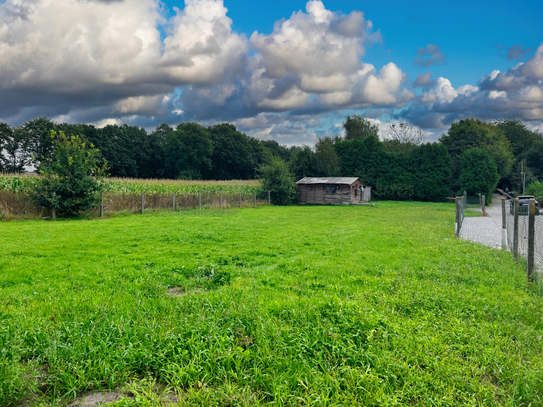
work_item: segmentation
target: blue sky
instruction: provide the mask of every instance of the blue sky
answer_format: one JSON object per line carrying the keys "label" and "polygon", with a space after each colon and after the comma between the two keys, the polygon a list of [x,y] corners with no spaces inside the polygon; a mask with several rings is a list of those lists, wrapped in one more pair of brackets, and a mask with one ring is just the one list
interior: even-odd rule
{"label": "blue sky", "polygon": [[228,120],[250,136],[275,139],[283,144],[310,144],[319,135],[339,133],[345,115],[357,113],[376,121],[386,133],[386,122],[405,119],[429,132],[435,138],[455,120],[474,115],[484,119],[521,118],[534,130],[542,131],[543,113],[543,1],[386,1],[292,1],[190,0],[185,1],[131,0],[0,0],[0,120],[16,125],[43,114],[57,121],[84,122],[99,125],[128,123],[151,129],[163,121],[173,125],[183,121],[197,121],[206,125]]}

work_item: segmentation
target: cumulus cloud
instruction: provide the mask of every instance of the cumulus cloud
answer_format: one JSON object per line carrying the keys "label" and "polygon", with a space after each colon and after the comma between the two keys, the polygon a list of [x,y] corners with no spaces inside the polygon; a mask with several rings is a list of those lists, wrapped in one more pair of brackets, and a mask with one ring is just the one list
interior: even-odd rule
{"label": "cumulus cloud", "polygon": [[255,31],[250,38],[250,45],[254,53],[246,62],[246,72],[236,83],[224,82],[211,87],[189,86],[184,89],[182,97],[187,116],[197,120],[211,117],[233,119],[254,116],[264,112],[292,112],[296,114],[319,114],[340,109],[355,109],[373,106],[402,106],[414,97],[413,92],[403,89],[408,77],[393,63],[387,64],[378,71],[375,67],[362,61],[366,47],[380,41],[380,32],[374,32],[372,23],[364,18],[363,12],[354,11],[347,15],[332,12],[326,9],[320,0],[311,0],[306,5],[305,11],[294,12],[289,18],[276,23],[272,33],[265,35]]}
{"label": "cumulus cloud", "polygon": [[520,60],[525,58],[525,56],[533,51],[533,48],[524,48],[522,44],[516,44],[508,48],[501,44],[494,45],[498,48],[499,55],[504,56],[509,60]]}
{"label": "cumulus cloud", "polygon": [[427,67],[431,66],[435,64],[446,64],[446,55],[442,53],[440,46],[436,44],[427,44],[427,48],[421,47],[418,48],[417,57],[413,64],[422,66]]}
{"label": "cumulus cloud", "polygon": [[495,71],[483,76],[478,82],[478,86],[466,85],[454,88],[449,80],[445,78],[438,78],[435,85],[419,96],[414,104],[403,110],[399,116],[410,120],[415,124],[425,128],[437,128],[449,125],[452,121],[469,116],[476,116],[485,119],[507,118],[538,122],[543,120],[543,43],[537,50],[535,54],[524,63],[520,63],[505,72]]}
{"label": "cumulus cloud", "polygon": [[414,87],[426,87],[430,86],[435,85],[435,81],[431,79],[431,72],[427,72],[429,73],[422,74],[418,76],[413,84]]}
{"label": "cumulus cloud", "polygon": [[242,72],[247,49],[247,39],[231,31],[231,23],[221,0],[186,0],[186,8],[177,11],[176,16],[168,24],[171,30],[163,42],[159,29],[166,22],[159,0],[80,0],[24,0],[8,0],[0,6],[0,106],[3,118],[28,119],[38,110],[51,116],[66,114],[80,110],[108,106],[111,116],[132,114],[157,115],[166,113],[162,97],[173,92],[176,86],[187,84],[211,84],[220,82],[224,77]]}

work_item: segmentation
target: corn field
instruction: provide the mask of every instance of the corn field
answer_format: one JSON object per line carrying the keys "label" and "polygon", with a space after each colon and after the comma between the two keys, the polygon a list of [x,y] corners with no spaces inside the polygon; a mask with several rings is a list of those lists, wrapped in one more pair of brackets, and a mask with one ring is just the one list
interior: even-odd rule
{"label": "corn field", "polygon": [[[143,205],[146,210],[174,209],[191,208],[224,208],[246,206],[254,206],[256,197],[257,204],[267,204],[267,193],[262,191],[260,181],[253,180],[211,181],[140,179],[108,178],[103,180],[104,191],[102,195],[103,211],[107,213],[116,213],[120,212],[137,213],[141,211],[143,193]],[[0,219],[11,217],[34,218],[49,216],[49,210],[36,205],[31,193],[33,185],[38,176],[33,175],[22,175],[0,174]],[[91,213],[99,213],[99,206],[89,211]]]}

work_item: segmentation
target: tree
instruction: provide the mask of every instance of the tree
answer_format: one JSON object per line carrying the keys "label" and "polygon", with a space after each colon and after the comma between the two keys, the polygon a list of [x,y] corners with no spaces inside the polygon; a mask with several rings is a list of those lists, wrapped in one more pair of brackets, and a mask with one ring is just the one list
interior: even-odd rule
{"label": "tree", "polygon": [[167,124],[163,123],[158,126],[155,129],[148,137],[149,150],[148,151],[149,158],[148,163],[149,168],[147,170],[151,178],[160,178],[164,176],[165,149],[167,137],[174,129]]}
{"label": "tree", "polygon": [[383,132],[384,146],[391,153],[407,154],[414,150],[418,146],[422,145],[428,138],[429,133],[417,127],[406,121],[398,121],[389,125]]}
{"label": "tree", "polygon": [[499,176],[499,178],[504,178],[510,173],[514,160],[513,154],[510,149],[510,145],[503,131],[493,124],[484,122],[476,118],[465,119],[453,124],[447,133],[441,136],[440,142],[447,147],[452,160],[453,182],[453,189],[461,187],[458,183],[460,171],[460,157],[464,152],[474,148],[478,148],[490,153],[496,163]]}
{"label": "tree", "polygon": [[[526,163],[529,168],[538,179],[543,181],[543,141],[538,141],[532,145],[531,149],[526,153]],[[526,173],[526,167],[525,170]]]}
{"label": "tree", "polygon": [[238,131],[234,125],[226,123],[222,123],[209,128],[210,137],[213,145],[212,168],[206,173],[206,178],[211,179],[223,180],[236,179],[246,179],[253,178],[255,173],[254,162],[252,155],[252,150],[249,145],[248,137],[244,134]]}
{"label": "tree", "polygon": [[261,166],[259,170],[260,177],[262,180],[262,188],[266,191],[271,191],[270,196],[273,204],[278,205],[287,205],[291,204],[295,201],[297,194],[297,189],[294,177],[293,176],[285,162],[277,158],[273,158],[271,163]]}
{"label": "tree", "polygon": [[527,129],[525,124],[520,120],[507,120],[503,119],[494,123],[496,127],[502,130],[510,144],[510,148],[516,160],[525,158],[525,154],[536,145],[535,144],[543,142],[542,135],[534,132]]}
{"label": "tree", "polygon": [[51,131],[55,130],[55,123],[45,117],[39,117],[25,123],[17,129],[18,136],[17,137],[19,142],[24,146],[24,150],[26,153],[25,162],[27,161],[39,169],[40,165],[42,162],[50,159],[50,155],[54,147],[51,137]]}
{"label": "tree", "polygon": [[337,153],[334,145],[342,139],[338,136],[330,137],[329,135],[324,137],[318,138],[315,144],[315,155],[319,169],[319,171],[323,176],[332,177],[336,177],[341,175],[341,170]]}
{"label": "tree", "polygon": [[268,150],[274,158],[278,158],[286,162],[290,161],[292,150],[284,146],[279,144],[276,140],[262,140],[261,142],[262,146]]}
{"label": "tree", "polygon": [[182,123],[177,126],[175,130],[167,135],[165,155],[165,175],[170,178],[187,179],[201,179],[203,173],[211,169],[212,165],[211,157],[213,149],[208,129],[196,123]]}
{"label": "tree", "polygon": [[30,165],[30,155],[27,151],[27,141],[23,133],[20,128],[14,128],[5,123],[0,123],[0,170],[10,173],[18,173],[24,171],[26,167]]}
{"label": "tree", "polygon": [[303,146],[303,147],[295,151],[292,156],[289,166],[291,172],[297,180],[301,179],[305,177],[314,177],[322,175],[320,170],[319,165],[317,158],[314,153],[309,146]]}
{"label": "tree", "polygon": [[356,139],[361,141],[369,136],[373,136],[378,137],[378,126],[373,124],[359,115],[355,114],[355,115],[347,117],[343,125],[345,129],[346,133],[345,140],[354,140]]}
{"label": "tree", "polygon": [[51,131],[52,149],[51,154],[41,162],[40,169],[41,177],[37,178],[33,192],[38,205],[54,209],[69,216],[73,216],[99,204],[99,194],[102,189],[99,179],[105,174],[105,166],[102,162],[99,150],[88,144],[78,136],[67,137],[62,131],[58,133]]}
{"label": "tree", "polygon": [[485,150],[477,148],[473,148],[462,153],[460,160],[460,185],[461,189],[467,191],[468,195],[473,195],[478,193],[485,194],[487,203],[492,202],[492,195],[497,185],[499,179],[499,175],[497,170],[497,166],[491,154]]}

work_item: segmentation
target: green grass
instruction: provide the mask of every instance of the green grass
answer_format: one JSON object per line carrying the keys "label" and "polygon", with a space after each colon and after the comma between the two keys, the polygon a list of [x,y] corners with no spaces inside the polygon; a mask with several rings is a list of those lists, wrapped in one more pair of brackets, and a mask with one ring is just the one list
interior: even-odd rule
{"label": "green grass", "polygon": [[526,287],[524,270],[506,253],[454,239],[454,204],[380,203],[373,207],[265,207],[244,210],[170,212],[92,220],[48,222],[35,221],[0,223],[0,406],[13,405],[29,398],[34,405],[56,406],[68,403],[76,396],[90,390],[124,389],[129,396],[115,403],[115,407],[160,405],[173,394],[179,405],[226,406],[356,405],[371,406],[413,405],[418,406],[543,405],[543,298],[533,289]]}

